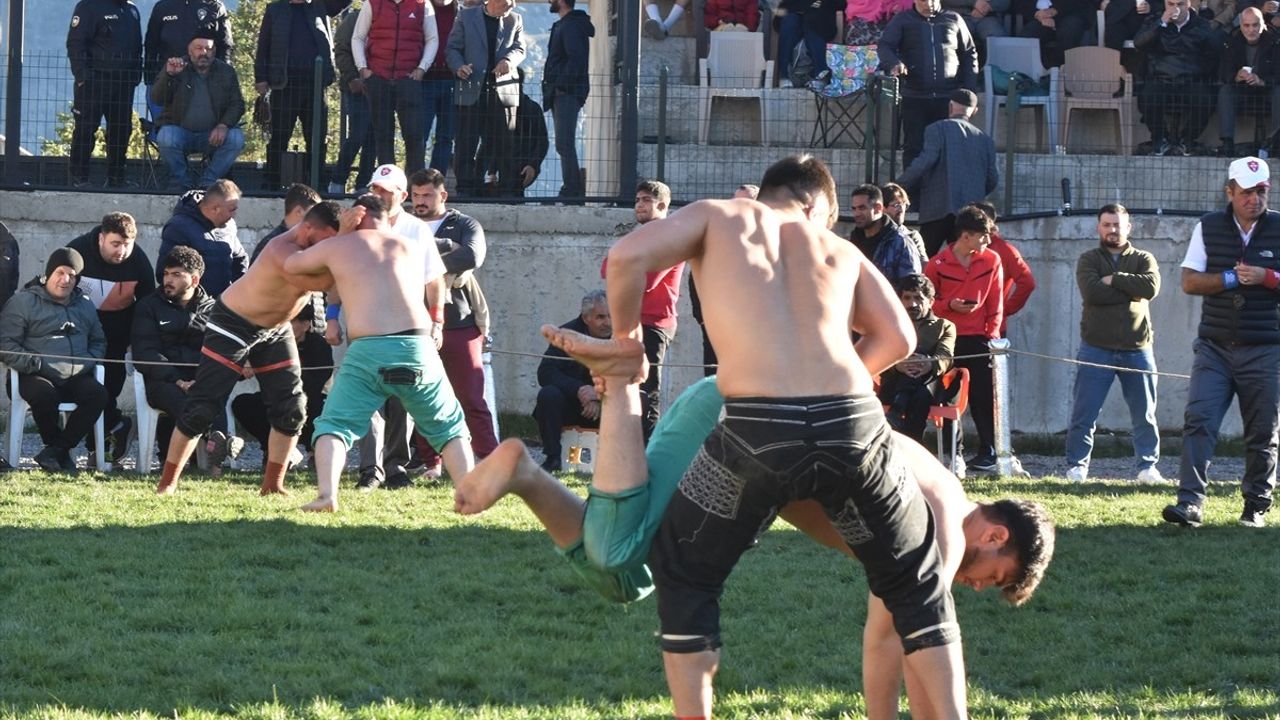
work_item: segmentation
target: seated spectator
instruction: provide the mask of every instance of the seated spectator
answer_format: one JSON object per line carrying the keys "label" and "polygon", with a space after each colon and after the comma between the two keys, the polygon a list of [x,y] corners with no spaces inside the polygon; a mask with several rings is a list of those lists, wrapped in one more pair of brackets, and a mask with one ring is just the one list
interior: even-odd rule
{"label": "seated spectator", "polygon": [[854,226],[849,239],[891,283],[921,272],[924,259],[904,236],[897,224],[884,213],[883,197],[880,189],[871,183],[855,187],[851,196],[851,208]]}
{"label": "seated spectator", "polygon": [[1011,0],[942,0],[942,9],[954,12],[963,18],[975,42],[980,56],[980,64],[985,60],[986,40],[992,37],[1002,37],[1008,34],[1005,28],[1005,17],[1012,5]]}
{"label": "seated spectator", "polygon": [[651,0],[645,4],[647,18],[643,27],[644,35],[655,40],[661,40],[665,39],[676,22],[682,17],[688,6],[690,0],[676,0],[666,18],[662,18],[660,10],[656,2]]}
{"label": "seated spectator", "polygon": [[847,0],[845,8],[845,27],[843,44],[857,46],[878,44],[881,34],[889,21],[896,13],[912,8],[912,0]]}
{"label": "seated spectator", "polygon": [[524,92],[522,86],[516,120],[516,127],[510,147],[512,155],[510,166],[517,176],[513,182],[503,182],[500,174],[507,165],[494,156],[496,151],[493,143],[482,142],[477,153],[477,163],[485,170],[485,195],[491,197],[523,197],[526,190],[540,176],[540,169],[549,149],[549,140],[544,112],[541,106]]}
{"label": "seated spectator", "polygon": [[[1189,0],[1166,0],[1163,14],[1149,16],[1134,40],[1135,47],[1146,55],[1146,82],[1138,87],[1138,107],[1152,138],[1153,154],[1160,156],[1171,154],[1186,156],[1191,154],[1191,145],[1204,130],[1213,107],[1212,77],[1219,62],[1219,47],[1214,45],[1210,23],[1189,10]],[[1177,115],[1171,131],[1166,125],[1168,113]]]}
{"label": "seated spectator", "polygon": [[891,182],[884,184],[881,188],[886,215],[896,223],[906,239],[912,244],[921,260],[927,260],[928,256],[924,241],[918,230],[906,226],[906,214],[911,204],[909,196],[906,190],[896,183]]}
{"label": "seated spectator", "polygon": [[204,31],[188,44],[188,58],[170,58],[156,78],[151,90],[152,101],[164,107],[158,119],[157,145],[170,174],[170,189],[179,192],[189,189],[187,158],[188,152],[202,152],[209,158],[199,182],[200,186],[207,186],[227,175],[244,146],[244,138],[239,126],[245,107],[237,75],[231,65],[214,57],[214,40]]}
{"label": "seated spectator", "polygon": [[956,336],[956,326],[950,321],[936,316],[931,309],[935,294],[933,283],[921,273],[901,277],[894,285],[915,328],[917,340],[914,352],[881,375],[878,396],[887,406],[886,421],[896,430],[921,443],[930,406],[947,400],[940,381],[943,374],[951,368]]}
{"label": "seated spectator", "polygon": [[1150,0],[1102,0],[1100,7],[1104,12],[1104,43],[1106,47],[1120,51],[1125,50],[1125,42],[1133,40],[1145,21],[1151,13],[1152,7]]}
{"label": "seated spectator", "polygon": [[[813,90],[825,84],[830,73],[826,63],[826,44],[843,37],[844,0],[784,0],[775,17],[780,16],[778,54],[779,60],[785,69],[790,68],[797,45],[803,42],[809,66],[807,77]],[[793,82],[800,82],[802,78],[783,72],[784,76],[790,76]]]}
{"label": "seated spectator", "polygon": [[704,26],[711,31],[745,31],[754,32],[758,30],[760,12],[759,3],[755,0],[708,0],[704,9]]}
{"label": "seated spectator", "polygon": [[1096,24],[1096,7],[1088,0],[1036,0],[1027,10],[1020,36],[1040,39],[1041,46],[1041,60],[1045,68],[1061,66],[1065,59],[1065,51],[1082,45],[1085,33]]}
{"label": "seated spectator", "polygon": [[[540,387],[533,415],[537,422],[546,458],[541,467],[550,473],[561,470],[561,431],[566,424],[594,428],[599,426],[601,399],[595,390],[590,373],[586,367],[572,360],[561,350],[549,345],[538,368],[537,376]],[[596,290],[583,297],[580,316],[560,326],[598,338],[608,338],[613,333],[606,295],[603,290]]]}
{"label": "seated spectator", "polygon": [[248,255],[238,239],[237,227],[234,219],[241,195],[240,189],[230,180],[218,180],[203,191],[192,190],[180,197],[172,217],[163,228],[159,257],[164,257],[175,247],[181,245],[192,247],[200,254],[205,263],[205,272],[202,278],[203,288],[216,299],[231,283],[243,276],[248,264]]}
{"label": "seated spectator", "polygon": [[[76,285],[84,263],[78,251],[65,247],[54,250],[46,263],[43,275],[34,279],[6,303],[0,315],[0,358],[19,375],[17,391],[28,404],[44,445],[34,459],[40,467],[51,472],[74,472],[77,467],[69,454],[88,434],[107,404],[107,390],[94,377],[95,360],[103,358],[106,350],[106,340],[94,305]],[[61,402],[74,402],[78,405],[62,426],[57,407]]]}
{"label": "seated spectator", "polygon": [[1214,37],[1214,46],[1220,48],[1225,45],[1229,37],[1237,24],[1238,9],[1236,0],[1201,0],[1195,9],[1203,19],[1209,21]]}
{"label": "seated spectator", "polygon": [[1235,140],[1237,109],[1242,106],[1252,109],[1270,109],[1267,124],[1267,142],[1273,155],[1276,150],[1276,136],[1280,126],[1280,64],[1276,57],[1276,44],[1277,31],[1265,29],[1263,15],[1257,8],[1248,7],[1240,15],[1240,30],[1232,35],[1222,55],[1219,67],[1219,78],[1222,83],[1218,90],[1219,133],[1222,143],[1218,155],[1236,157]]}

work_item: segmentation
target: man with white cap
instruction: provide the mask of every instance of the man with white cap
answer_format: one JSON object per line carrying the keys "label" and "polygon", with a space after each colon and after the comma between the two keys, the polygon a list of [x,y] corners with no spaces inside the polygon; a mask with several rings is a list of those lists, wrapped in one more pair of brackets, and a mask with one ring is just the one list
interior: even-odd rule
{"label": "man with white cap", "polygon": [[1234,394],[1238,397],[1243,424],[1246,458],[1242,487],[1244,508],[1238,522],[1246,527],[1261,527],[1271,505],[1277,466],[1277,431],[1280,426],[1280,213],[1266,209],[1271,176],[1267,163],[1254,156],[1232,161],[1225,190],[1229,207],[1203,216],[1193,231],[1182,267],[1182,288],[1187,294],[1204,296],[1187,401],[1177,501],[1163,510],[1164,521],[1194,528],[1202,523],[1208,467],[1212,458],[1221,422]]}

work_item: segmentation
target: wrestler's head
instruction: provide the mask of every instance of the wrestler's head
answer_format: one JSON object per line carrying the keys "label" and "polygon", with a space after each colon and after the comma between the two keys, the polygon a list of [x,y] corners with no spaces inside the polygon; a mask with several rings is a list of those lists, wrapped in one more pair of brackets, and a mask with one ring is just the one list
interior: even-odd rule
{"label": "wrestler's head", "polygon": [[184,304],[192,298],[205,270],[205,264],[201,255],[190,246],[176,246],[165,257],[162,262],[163,270],[161,292],[166,300]]}
{"label": "wrestler's head", "polygon": [[337,234],[339,227],[339,217],[341,213],[341,207],[335,201],[324,201],[313,206],[308,210],[295,230],[297,244],[302,247],[308,247]]}
{"label": "wrestler's head", "polygon": [[935,287],[929,278],[922,274],[909,274],[897,280],[895,285],[908,316],[914,321],[918,321],[927,316],[932,306],[935,296]]}
{"label": "wrestler's head", "polygon": [[1011,605],[1018,606],[1029,600],[1042,579],[1053,554],[1055,545],[1055,527],[1046,510],[1036,502],[1009,498],[990,503],[981,503],[964,521],[965,551],[954,581],[980,591],[988,587],[1000,587],[1002,595]]}
{"label": "wrestler's head", "polygon": [[390,219],[387,206],[380,196],[372,193],[366,193],[355,200],[354,206],[365,208],[365,213],[358,230],[381,230],[385,231],[390,229]]}
{"label": "wrestler's head", "polygon": [[776,208],[781,208],[798,203],[810,221],[822,224],[828,229],[834,226],[839,209],[834,180],[825,164],[813,156],[805,154],[790,156],[770,166],[761,181],[758,199]]}

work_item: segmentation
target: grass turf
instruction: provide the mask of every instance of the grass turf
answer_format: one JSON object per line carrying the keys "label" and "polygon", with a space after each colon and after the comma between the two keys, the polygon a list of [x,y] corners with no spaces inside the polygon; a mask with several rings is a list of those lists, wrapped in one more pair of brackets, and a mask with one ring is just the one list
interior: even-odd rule
{"label": "grass turf", "polygon": [[[316,517],[295,511],[311,494],[304,478],[293,479],[296,497],[260,499],[253,476],[186,480],[175,498],[156,499],[151,481],[127,476],[57,476],[11,472],[0,480],[0,718],[95,718],[117,715],[283,720],[289,718],[660,718],[668,715],[652,598],[625,608],[606,604],[576,579],[523,504],[508,498],[480,519],[455,516],[447,487],[344,495],[344,512]],[[1214,486],[1205,528],[1188,532],[1159,523],[1158,510],[1173,494],[1168,486],[1004,480],[967,483],[977,499],[1015,494],[1045,501],[1059,523],[1058,555],[1037,597],[1026,608],[1009,609],[993,594],[955,593],[964,628],[972,710],[977,717],[1280,717],[1280,644],[1275,599],[1280,583],[1280,530],[1236,528],[1239,500],[1234,486]],[[725,653],[717,684],[718,718],[842,718],[862,715],[859,648],[866,589],[860,569],[780,523],[741,563],[723,598]]]}

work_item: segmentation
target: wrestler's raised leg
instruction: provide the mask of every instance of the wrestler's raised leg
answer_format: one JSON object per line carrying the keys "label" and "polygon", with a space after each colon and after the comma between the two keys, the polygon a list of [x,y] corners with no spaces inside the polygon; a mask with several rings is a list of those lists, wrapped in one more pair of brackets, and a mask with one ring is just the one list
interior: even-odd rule
{"label": "wrestler's raised leg", "polygon": [[562,350],[597,375],[630,378],[634,382],[641,382],[648,374],[647,360],[645,356],[643,343],[637,338],[598,339],[571,330],[543,324],[541,331],[550,344]]}
{"label": "wrestler's raised leg", "polygon": [[521,498],[543,525],[557,546],[564,548],[576,543],[582,536],[582,523],[585,501],[539,467],[528,454],[523,443],[515,439],[507,439],[456,484],[455,495],[455,511],[464,514],[475,514],[487,509],[507,494],[514,494]]}
{"label": "wrestler's raised leg", "polygon": [[595,489],[608,493],[619,493],[639,487],[648,481],[649,471],[641,422],[641,404],[638,384],[631,383],[627,377],[603,377],[604,391],[602,399],[597,455],[592,485]]}

